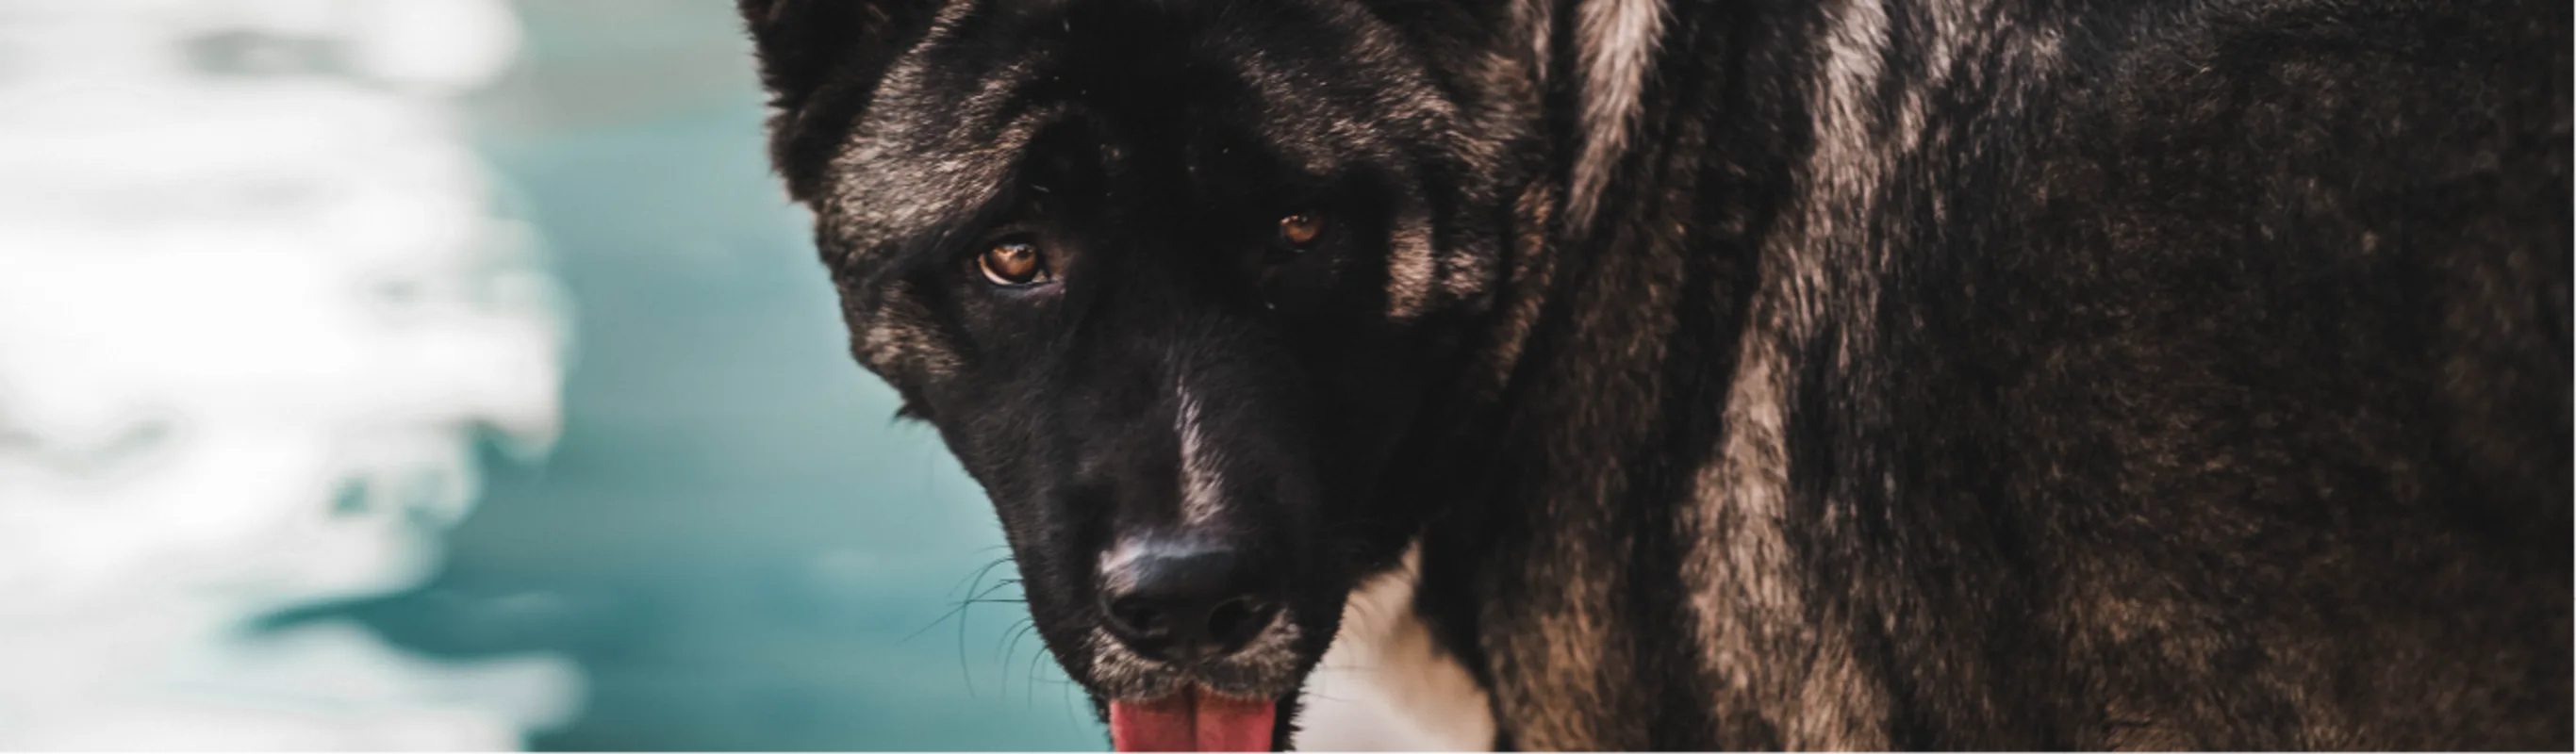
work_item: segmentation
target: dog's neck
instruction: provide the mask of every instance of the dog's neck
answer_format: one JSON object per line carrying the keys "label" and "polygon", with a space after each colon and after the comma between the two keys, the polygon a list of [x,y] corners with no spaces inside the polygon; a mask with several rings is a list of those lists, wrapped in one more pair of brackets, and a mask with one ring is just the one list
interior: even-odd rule
{"label": "dog's neck", "polygon": [[1496,727],[1484,689],[1415,612],[1414,601],[1419,585],[1419,545],[1409,549],[1396,569],[1370,579],[1350,595],[1335,642],[1307,683],[1295,743],[1299,750],[1340,751],[1421,750],[1456,751],[1484,750],[1493,745]]}

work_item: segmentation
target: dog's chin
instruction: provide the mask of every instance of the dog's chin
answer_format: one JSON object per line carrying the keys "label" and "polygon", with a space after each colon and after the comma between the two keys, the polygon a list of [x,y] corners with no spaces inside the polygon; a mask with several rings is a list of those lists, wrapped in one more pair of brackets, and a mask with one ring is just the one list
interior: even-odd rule
{"label": "dog's chin", "polygon": [[1119,751],[1269,751],[1282,748],[1287,734],[1280,721],[1293,708],[1297,691],[1316,660],[1299,651],[1299,627],[1284,614],[1248,646],[1231,656],[1187,666],[1143,657],[1127,649],[1103,631],[1091,632],[1089,686],[1106,708],[1114,748]]}

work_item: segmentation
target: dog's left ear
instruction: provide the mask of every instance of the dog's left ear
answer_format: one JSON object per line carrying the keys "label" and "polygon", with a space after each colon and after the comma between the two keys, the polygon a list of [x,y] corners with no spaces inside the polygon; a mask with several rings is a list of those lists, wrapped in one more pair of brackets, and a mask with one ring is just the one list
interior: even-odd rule
{"label": "dog's left ear", "polygon": [[795,199],[808,200],[821,192],[822,168],[845,131],[865,110],[888,66],[925,31],[938,3],[929,0],[737,0],[758,55],[762,82],[771,94],[771,157]]}

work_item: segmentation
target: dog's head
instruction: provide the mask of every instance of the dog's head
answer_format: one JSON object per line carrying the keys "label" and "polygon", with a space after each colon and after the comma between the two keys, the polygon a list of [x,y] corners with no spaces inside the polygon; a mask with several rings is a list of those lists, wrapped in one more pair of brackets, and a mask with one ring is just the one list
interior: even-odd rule
{"label": "dog's head", "polygon": [[1103,703],[1120,746],[1274,746],[1287,735],[1274,721],[1334,636],[1346,595],[1361,578],[1392,563],[1426,516],[1426,504],[1385,490],[1419,446],[1424,414],[1452,402],[1479,355],[1520,227],[1534,98],[1504,2],[1485,8],[1292,0],[1229,3],[1176,0],[743,0],[775,108],[772,154],[793,195],[815,210],[818,243],[837,283],[858,359],[899,388],[910,414],[933,423],[1000,512],[1039,632],[1067,670]]}

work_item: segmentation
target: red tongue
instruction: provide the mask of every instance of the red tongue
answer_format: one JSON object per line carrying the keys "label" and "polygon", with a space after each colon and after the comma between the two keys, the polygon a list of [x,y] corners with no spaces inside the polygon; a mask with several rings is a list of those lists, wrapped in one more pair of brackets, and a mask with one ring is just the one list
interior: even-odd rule
{"label": "red tongue", "polygon": [[1199,751],[1218,752],[1270,751],[1275,711],[1273,702],[1235,699],[1191,688],[1151,702],[1111,702],[1110,724],[1115,750],[1125,752]]}

